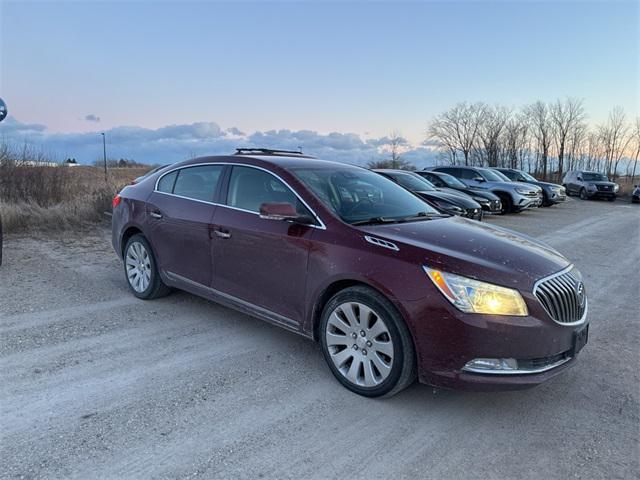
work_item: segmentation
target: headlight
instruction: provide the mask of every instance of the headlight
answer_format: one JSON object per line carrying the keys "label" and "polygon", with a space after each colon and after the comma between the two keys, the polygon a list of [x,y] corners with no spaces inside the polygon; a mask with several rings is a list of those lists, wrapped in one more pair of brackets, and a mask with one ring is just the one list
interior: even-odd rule
{"label": "headlight", "polygon": [[524,195],[528,194],[532,191],[529,189],[518,187],[515,188],[516,192],[517,192]]}
{"label": "headlight", "polygon": [[618,184],[614,184],[614,192],[618,192],[619,190],[619,186]]}
{"label": "headlight", "polygon": [[457,308],[466,313],[472,313],[519,316],[526,316],[528,312],[525,302],[519,292],[515,290],[475,280],[461,276],[432,269],[425,266],[424,269],[431,280],[445,297]]}
{"label": "headlight", "polygon": [[473,197],[472,196],[473,200],[482,205],[483,204],[488,204],[490,203],[488,199],[481,197]]}

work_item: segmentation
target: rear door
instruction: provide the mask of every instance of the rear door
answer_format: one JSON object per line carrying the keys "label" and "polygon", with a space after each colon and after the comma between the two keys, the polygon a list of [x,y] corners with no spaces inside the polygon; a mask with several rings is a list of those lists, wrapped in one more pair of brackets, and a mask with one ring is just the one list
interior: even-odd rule
{"label": "rear door", "polygon": [[211,242],[209,229],[216,207],[214,202],[222,176],[224,165],[196,165],[182,168],[169,173],[160,178],[156,189],[147,201],[147,218],[150,234],[149,238],[157,258],[161,270],[174,277],[178,276],[181,281],[185,280],[209,287],[212,280],[212,271]]}
{"label": "rear door", "polygon": [[259,215],[260,204],[267,202],[286,202],[294,204],[300,214],[311,215],[309,211],[288,186],[274,175],[264,170],[248,166],[232,166],[225,198],[215,212],[213,222],[213,259],[216,269],[212,285],[214,289],[255,306],[260,307],[280,316],[280,321],[293,327],[298,325],[305,313],[305,296],[307,265],[314,227],[296,224],[284,221],[263,219]]}

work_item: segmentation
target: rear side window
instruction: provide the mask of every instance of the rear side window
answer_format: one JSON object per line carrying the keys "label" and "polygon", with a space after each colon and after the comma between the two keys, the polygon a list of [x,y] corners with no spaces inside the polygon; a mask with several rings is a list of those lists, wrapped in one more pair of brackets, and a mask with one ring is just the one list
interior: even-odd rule
{"label": "rear side window", "polygon": [[174,171],[162,177],[158,183],[158,187],[157,190],[161,192],[168,193],[173,193],[173,189],[178,172]]}
{"label": "rear side window", "polygon": [[304,215],[312,216],[308,210],[291,190],[291,189],[274,176],[267,172],[249,167],[234,166],[230,177],[226,204],[229,206],[258,213],[262,203],[272,202],[276,202],[280,203],[284,202],[293,204],[299,214]]}
{"label": "rear side window", "polygon": [[213,202],[214,197],[223,168],[223,165],[204,165],[206,166],[188,167],[184,168],[166,175],[162,178],[158,184],[158,190],[167,193],[172,193],[186,198],[204,201]]}

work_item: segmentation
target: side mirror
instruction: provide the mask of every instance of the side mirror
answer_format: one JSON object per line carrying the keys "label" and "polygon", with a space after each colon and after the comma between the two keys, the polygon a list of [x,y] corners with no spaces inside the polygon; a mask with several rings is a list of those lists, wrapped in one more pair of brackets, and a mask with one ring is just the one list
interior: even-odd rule
{"label": "side mirror", "polygon": [[483,177],[479,176],[475,177],[474,176],[473,180],[479,182],[485,182],[485,179]]}
{"label": "side mirror", "polygon": [[578,176],[577,179],[579,181],[583,181],[582,177],[580,176]]}
{"label": "side mirror", "polygon": [[312,224],[314,220],[310,217],[305,215],[300,215],[298,214],[294,205],[286,202],[267,202],[261,204],[259,211],[260,218],[270,220],[288,221],[305,224]]}

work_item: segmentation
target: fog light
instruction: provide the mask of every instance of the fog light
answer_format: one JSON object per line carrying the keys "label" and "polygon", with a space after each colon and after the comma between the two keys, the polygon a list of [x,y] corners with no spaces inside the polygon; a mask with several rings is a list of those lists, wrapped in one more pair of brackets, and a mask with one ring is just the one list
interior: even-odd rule
{"label": "fog light", "polygon": [[503,359],[495,358],[476,358],[466,364],[462,370],[480,373],[503,372],[517,370],[518,368],[518,363],[516,359],[510,358]]}

